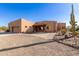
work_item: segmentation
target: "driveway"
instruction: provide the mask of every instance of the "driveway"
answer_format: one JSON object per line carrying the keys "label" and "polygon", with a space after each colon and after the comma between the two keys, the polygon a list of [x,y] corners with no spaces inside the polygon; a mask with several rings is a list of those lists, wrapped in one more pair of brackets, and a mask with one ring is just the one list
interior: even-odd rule
{"label": "driveway", "polygon": [[[49,40],[53,37],[53,35],[52,37],[53,33],[39,33],[41,34],[37,33],[39,34],[36,33],[34,34],[4,34],[4,36],[1,36],[0,34],[0,55],[11,56],[29,56],[27,55],[32,56],[66,56],[79,55],[79,49],[77,49],[64,45],[60,43],[58,43],[54,41]],[[47,39],[48,38],[50,39]]]}

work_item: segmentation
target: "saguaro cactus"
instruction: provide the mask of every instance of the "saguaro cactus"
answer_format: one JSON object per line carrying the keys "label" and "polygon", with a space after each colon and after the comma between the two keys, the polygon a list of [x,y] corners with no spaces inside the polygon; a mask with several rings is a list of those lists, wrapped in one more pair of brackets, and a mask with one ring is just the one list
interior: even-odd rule
{"label": "saguaro cactus", "polygon": [[77,40],[75,38],[76,34],[76,30],[75,26],[77,25],[75,21],[74,11],[73,6],[72,4],[72,10],[70,20],[71,27],[71,31],[74,37],[75,43],[76,44],[77,44]]}

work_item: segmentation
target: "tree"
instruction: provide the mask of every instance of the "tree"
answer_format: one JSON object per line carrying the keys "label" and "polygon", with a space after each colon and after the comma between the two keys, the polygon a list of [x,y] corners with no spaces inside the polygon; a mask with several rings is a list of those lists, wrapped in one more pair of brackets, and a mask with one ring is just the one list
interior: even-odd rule
{"label": "tree", "polygon": [[76,44],[77,44],[77,40],[75,39],[76,33],[76,28],[74,28],[78,25],[76,23],[78,22],[75,22],[74,12],[73,8],[73,4],[72,6],[72,11],[71,16],[70,20],[71,18],[70,22],[71,26],[71,31],[74,37],[75,43]]}
{"label": "tree", "polygon": [[6,26],[2,26],[1,28],[0,26],[0,30],[2,30],[6,31],[8,28]]}

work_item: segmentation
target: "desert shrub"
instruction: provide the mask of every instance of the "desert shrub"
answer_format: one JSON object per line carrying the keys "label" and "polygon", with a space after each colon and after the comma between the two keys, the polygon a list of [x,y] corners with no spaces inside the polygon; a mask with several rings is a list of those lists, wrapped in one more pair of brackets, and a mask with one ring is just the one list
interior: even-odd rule
{"label": "desert shrub", "polygon": [[76,31],[79,31],[79,25],[76,29]]}
{"label": "desert shrub", "polygon": [[62,29],[61,32],[63,36],[67,31],[66,29]]}
{"label": "desert shrub", "polygon": [[76,30],[76,35],[79,35],[79,29],[77,32]]}
{"label": "desert shrub", "polygon": [[0,30],[5,30],[5,32],[8,28],[6,26],[2,26],[1,28],[0,26]]}

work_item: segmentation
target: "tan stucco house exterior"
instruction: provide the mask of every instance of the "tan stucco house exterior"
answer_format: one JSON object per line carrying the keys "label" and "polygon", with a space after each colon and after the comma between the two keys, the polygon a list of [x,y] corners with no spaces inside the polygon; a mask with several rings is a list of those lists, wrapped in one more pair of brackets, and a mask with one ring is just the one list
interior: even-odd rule
{"label": "tan stucco house exterior", "polygon": [[62,29],[66,29],[66,23],[57,23],[57,29],[58,27],[57,31]]}
{"label": "tan stucco house exterior", "polygon": [[56,32],[62,29],[66,28],[66,24],[64,23],[57,23],[57,21],[42,21],[36,22],[34,23],[21,18],[21,19],[16,20],[9,23],[8,25],[9,27],[9,31],[12,32],[22,33],[29,32]]}
{"label": "tan stucco house exterior", "polygon": [[32,27],[33,23],[24,19],[21,18],[21,19],[16,20],[11,22],[8,24],[9,28],[10,33],[11,32],[15,32],[19,33],[24,32],[32,32],[33,31]]}
{"label": "tan stucco house exterior", "polygon": [[57,22],[55,21],[39,21],[41,22],[36,22],[33,26],[34,32],[56,32],[57,30]]}
{"label": "tan stucco house exterior", "polygon": [[62,29],[66,29],[66,23],[57,23],[57,21],[39,21],[41,22],[36,22],[33,26],[34,32],[56,32],[61,30]]}

